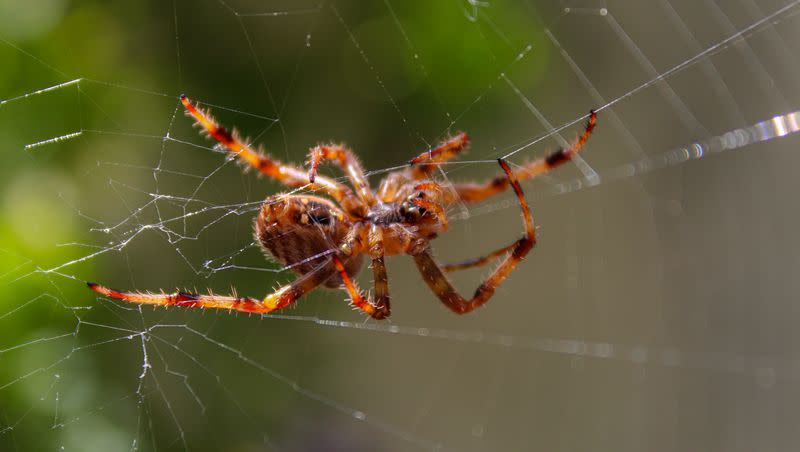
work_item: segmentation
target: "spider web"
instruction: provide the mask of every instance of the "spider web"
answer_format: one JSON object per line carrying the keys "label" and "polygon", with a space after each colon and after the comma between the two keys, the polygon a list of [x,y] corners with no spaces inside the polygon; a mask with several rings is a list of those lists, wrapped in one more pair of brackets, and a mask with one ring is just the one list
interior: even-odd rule
{"label": "spider web", "polygon": [[[594,1],[313,2],[181,1],[121,6],[52,0],[36,6],[0,4],[0,62],[0,119],[4,148],[0,284],[0,450],[53,450],[784,450],[796,445],[798,351],[794,341],[797,253],[796,150],[800,128],[799,1]],[[302,164],[309,146],[328,139],[344,141],[360,155],[373,183],[456,130],[470,132],[472,149],[461,161],[441,165],[436,177],[445,183],[492,177],[499,156],[517,165],[572,141],[593,107],[599,112],[598,128],[575,163],[523,185],[540,231],[540,243],[484,308],[463,318],[443,309],[404,256],[388,260],[393,303],[393,318],[377,323],[348,308],[341,292],[315,291],[290,308],[265,317],[194,310],[144,308],[98,297],[84,287],[87,280],[136,290],[185,289],[261,296],[293,274],[264,258],[252,237],[252,220],[265,196],[287,190],[242,168],[193,130],[177,99],[184,92],[283,161]],[[433,243],[440,260],[449,262],[479,255],[515,240],[522,230],[516,200],[509,193],[475,206],[450,206],[451,230]],[[474,289],[488,270],[477,270],[453,277],[465,294]]]}

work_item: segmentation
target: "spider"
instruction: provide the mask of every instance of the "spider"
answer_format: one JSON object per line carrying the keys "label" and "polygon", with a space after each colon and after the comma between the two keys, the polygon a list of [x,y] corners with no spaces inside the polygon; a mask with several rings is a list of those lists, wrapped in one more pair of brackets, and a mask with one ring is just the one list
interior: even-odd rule
{"label": "spider", "polygon": [[[390,297],[384,256],[404,254],[412,256],[425,283],[447,308],[459,314],[467,313],[483,305],[536,243],[534,222],[518,180],[533,178],[570,160],[587,141],[596,123],[596,113],[592,110],[583,132],[571,146],[513,169],[502,159],[497,160],[503,172],[483,183],[460,183],[446,189],[430,177],[435,165],[454,158],[469,145],[468,134],[461,132],[409,161],[408,166],[390,173],[382,180],[377,192],[373,191],[358,160],[352,151],[342,145],[319,145],[311,149],[308,171],[278,162],[271,157],[255,150],[235,132],[231,132],[185,96],[180,96],[187,115],[223,148],[262,173],[290,187],[311,189],[325,194],[333,200],[305,194],[277,194],[266,198],[255,221],[255,236],[265,252],[298,274],[297,279],[260,300],[249,297],[193,294],[185,292],[159,293],[122,292],[94,283],[87,283],[91,289],[105,296],[139,304],[226,309],[250,313],[266,313],[286,307],[317,287],[342,288],[348,292],[352,305],[376,319],[386,319],[390,314]],[[449,265],[441,265],[433,258],[430,241],[449,228],[445,207],[454,202],[477,203],[503,191],[512,187],[519,203],[525,231],[523,237],[509,245],[480,257]],[[445,273],[483,265],[504,255],[506,257],[479,286],[471,298],[465,298],[455,290]],[[352,278],[362,269],[366,257],[370,258],[374,281],[374,296],[364,295]],[[352,187],[316,173],[323,160],[330,160],[344,171]]]}

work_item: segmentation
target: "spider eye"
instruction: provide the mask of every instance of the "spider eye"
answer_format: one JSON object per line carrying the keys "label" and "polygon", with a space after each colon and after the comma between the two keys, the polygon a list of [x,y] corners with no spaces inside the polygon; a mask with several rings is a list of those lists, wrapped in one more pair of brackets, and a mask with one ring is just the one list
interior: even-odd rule
{"label": "spider eye", "polygon": [[400,213],[406,221],[415,222],[419,220],[425,212],[425,209],[406,202],[401,205],[400,209]]}

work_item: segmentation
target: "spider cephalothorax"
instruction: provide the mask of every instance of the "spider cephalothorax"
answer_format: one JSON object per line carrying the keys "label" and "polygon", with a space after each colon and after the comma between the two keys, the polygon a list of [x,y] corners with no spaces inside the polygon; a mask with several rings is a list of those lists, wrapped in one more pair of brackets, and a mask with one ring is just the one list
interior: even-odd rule
{"label": "spider cephalothorax", "polygon": [[[184,96],[180,98],[188,113],[207,134],[245,163],[290,187],[305,188],[323,193],[334,200],[309,195],[281,194],[270,196],[265,200],[255,221],[255,235],[265,252],[299,275],[296,280],[259,300],[248,297],[192,294],[183,292],[162,294],[117,291],[94,283],[88,283],[89,287],[106,296],[142,304],[231,309],[244,312],[264,313],[285,307],[318,286],[333,288],[343,287],[350,295],[352,304],[376,319],[387,318],[390,313],[389,291],[384,256],[406,254],[412,256],[426,284],[448,308],[457,313],[469,312],[485,303],[500,284],[536,243],[534,223],[518,180],[532,178],[568,161],[579,151],[590,135],[596,122],[596,114],[592,111],[584,131],[573,145],[512,170],[506,161],[497,159],[503,173],[483,183],[454,184],[446,190],[430,177],[435,165],[454,158],[469,145],[469,137],[461,132],[411,160],[407,168],[389,173],[382,181],[377,192],[373,192],[355,155],[342,145],[318,145],[311,150],[308,172],[293,166],[282,164],[254,150],[237,136],[220,125]],[[513,189],[521,205],[525,234],[512,244],[483,256],[460,263],[442,266],[434,260],[429,242],[449,227],[445,207],[453,202],[474,203],[506,190],[510,185]],[[507,256],[478,288],[472,298],[466,299],[455,290],[445,275],[446,272],[483,265],[502,255]],[[374,281],[374,295],[367,300],[351,278],[362,270],[366,258],[370,258]],[[346,173],[352,188],[328,177],[316,175],[322,160],[332,160]]]}

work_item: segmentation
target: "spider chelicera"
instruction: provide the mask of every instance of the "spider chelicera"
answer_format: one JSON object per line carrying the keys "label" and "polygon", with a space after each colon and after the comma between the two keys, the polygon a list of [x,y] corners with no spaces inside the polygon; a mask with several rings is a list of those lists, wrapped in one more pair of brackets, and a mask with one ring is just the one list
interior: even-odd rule
{"label": "spider chelicera", "polygon": [[[265,199],[255,222],[255,236],[265,251],[300,275],[296,280],[259,300],[249,297],[209,295],[180,292],[171,294],[127,292],[117,291],[95,283],[87,283],[91,289],[106,296],[140,304],[227,309],[251,313],[266,313],[286,307],[316,287],[343,288],[348,292],[353,305],[376,319],[384,319],[390,315],[390,298],[384,256],[406,254],[412,256],[424,281],[446,307],[459,314],[467,313],[483,305],[536,243],[534,224],[519,181],[540,175],[570,160],[587,141],[596,123],[596,113],[591,111],[584,131],[572,146],[512,169],[504,159],[497,159],[503,172],[484,183],[458,183],[446,189],[430,177],[436,165],[454,158],[469,145],[469,137],[462,132],[412,159],[407,167],[387,174],[375,193],[371,188],[356,156],[343,145],[318,145],[311,150],[309,171],[278,162],[269,156],[256,151],[235,132],[230,132],[186,97],[180,96],[186,111],[207,134],[249,166],[290,187],[300,187],[324,193],[335,201],[311,195],[277,194]],[[520,204],[525,231],[523,237],[511,244],[481,257],[450,265],[439,265],[431,254],[430,241],[449,227],[445,206],[455,202],[477,203],[505,190],[511,186]],[[480,285],[470,299],[464,298],[455,289],[444,273],[483,265],[504,255],[505,259]],[[374,296],[365,297],[352,278],[362,269],[365,255],[369,257],[374,278]],[[329,177],[316,174],[322,160],[331,160],[346,173],[352,188]]]}

